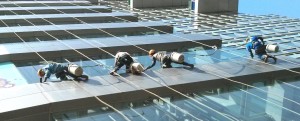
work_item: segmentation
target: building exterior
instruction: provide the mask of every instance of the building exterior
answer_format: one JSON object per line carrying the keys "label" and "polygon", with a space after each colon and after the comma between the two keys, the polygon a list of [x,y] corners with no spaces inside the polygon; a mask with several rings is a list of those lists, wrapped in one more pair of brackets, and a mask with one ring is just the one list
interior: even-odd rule
{"label": "building exterior", "polygon": [[[101,120],[162,120],[253,120],[296,120],[300,118],[300,99],[298,95],[299,88],[299,70],[300,20],[274,15],[253,16],[234,12],[201,13],[196,14],[188,8],[186,3],[168,8],[130,8],[130,1],[102,1],[97,5],[87,1],[4,1],[0,2],[0,90],[0,120],[21,121],[36,121],[47,120],[51,121],[72,120],[96,121]],[[171,52],[176,51],[184,53],[186,61],[195,64],[195,68],[191,69],[174,64],[174,68],[160,69],[159,63],[152,69],[140,75],[126,74],[124,69],[119,70],[120,76],[115,77],[108,74],[114,64],[113,55],[118,51],[127,51],[139,62],[146,66],[151,64],[151,60],[147,56],[147,51],[153,48],[159,51]],[[87,81],[75,81],[71,80],[59,81],[53,76],[47,83],[40,83],[36,71],[46,64],[51,62],[68,63],[75,63],[82,66],[85,74],[91,78]],[[280,46],[280,51],[272,54],[278,58],[277,63],[263,63],[258,59],[250,59],[244,45],[244,39],[254,35],[263,36],[268,44],[276,44]]]}

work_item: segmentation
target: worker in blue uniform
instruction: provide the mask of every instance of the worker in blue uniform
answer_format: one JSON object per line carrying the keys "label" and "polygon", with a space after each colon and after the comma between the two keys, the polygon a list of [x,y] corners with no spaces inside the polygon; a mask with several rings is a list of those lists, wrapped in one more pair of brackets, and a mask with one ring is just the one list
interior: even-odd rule
{"label": "worker in blue uniform", "polygon": [[266,46],[264,42],[262,37],[256,36],[252,36],[254,37],[248,37],[246,40],[246,49],[250,54],[251,58],[255,57],[254,56],[252,50],[254,50],[256,55],[258,56],[258,58],[262,60],[266,63],[267,63],[269,58],[272,58],[276,64],[277,58],[268,54],[267,54],[266,50]]}
{"label": "worker in blue uniform", "polygon": [[156,61],[159,61],[161,63],[161,67],[164,68],[172,68],[172,67],[171,63],[175,63],[180,64],[187,66],[190,66],[190,68],[194,68],[194,65],[192,64],[190,64],[186,62],[178,63],[180,62],[171,61],[173,60],[169,57],[171,56],[163,52],[157,52],[153,49],[152,48],[149,52],[149,55],[152,59],[152,64],[145,69],[144,71],[145,71],[153,67],[154,65],[155,67]]}
{"label": "worker in blue uniform", "polygon": [[[46,82],[49,77],[53,74],[55,74],[55,76],[61,80],[68,80],[67,76],[69,76],[75,79],[77,79],[77,77],[69,72],[68,70],[68,66],[63,65],[58,63],[52,63],[50,64],[49,64],[41,69],[39,69],[37,73],[40,78],[40,83],[45,82]],[[44,81],[43,79],[44,77]]]}
{"label": "worker in blue uniform", "polygon": [[126,73],[130,73],[131,72],[130,67],[130,65],[134,62],[132,57],[131,57],[129,53],[125,52],[121,52],[119,50],[115,56],[115,58],[114,69],[109,73],[112,75],[116,76],[117,74],[116,72],[123,66],[125,65],[126,67]]}

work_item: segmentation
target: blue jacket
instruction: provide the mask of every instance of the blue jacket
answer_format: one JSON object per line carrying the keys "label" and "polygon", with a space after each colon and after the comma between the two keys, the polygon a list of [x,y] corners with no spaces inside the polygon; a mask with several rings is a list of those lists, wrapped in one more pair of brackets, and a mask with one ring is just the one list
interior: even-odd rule
{"label": "blue jacket", "polygon": [[249,42],[246,44],[246,48],[248,52],[252,53],[251,49],[257,50],[259,47],[263,45],[262,43],[258,41],[259,42]]}
{"label": "blue jacket", "polygon": [[60,73],[61,72],[65,70],[66,68],[67,70],[67,66],[60,64],[56,63],[52,63],[48,65],[43,68],[45,72],[45,78],[49,78],[51,75],[52,74]]}
{"label": "blue jacket", "polygon": [[250,42],[259,42],[264,45],[265,44],[262,37],[256,36],[254,36],[250,38]]}
{"label": "blue jacket", "polygon": [[246,45],[246,50],[250,53],[251,57],[253,57],[253,53],[252,53],[251,49],[254,49],[256,51],[262,46],[265,44],[262,37],[254,36],[250,38],[250,40]]}

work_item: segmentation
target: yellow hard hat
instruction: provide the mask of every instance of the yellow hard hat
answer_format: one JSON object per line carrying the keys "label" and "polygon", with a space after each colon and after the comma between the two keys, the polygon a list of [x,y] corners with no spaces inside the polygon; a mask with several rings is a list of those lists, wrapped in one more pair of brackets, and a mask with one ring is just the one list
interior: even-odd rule
{"label": "yellow hard hat", "polygon": [[37,73],[39,75],[37,76],[44,77],[45,73],[43,69],[39,69]]}
{"label": "yellow hard hat", "polygon": [[154,51],[156,50],[152,49],[149,51],[149,55],[153,56],[156,52]]}

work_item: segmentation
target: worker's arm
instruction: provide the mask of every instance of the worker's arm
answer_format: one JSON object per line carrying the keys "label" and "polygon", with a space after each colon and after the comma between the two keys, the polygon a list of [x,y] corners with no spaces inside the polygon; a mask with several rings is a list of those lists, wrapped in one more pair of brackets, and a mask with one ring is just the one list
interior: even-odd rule
{"label": "worker's arm", "polygon": [[49,77],[50,79],[51,74],[49,70],[46,70],[44,78],[44,81],[42,82],[46,82]]}
{"label": "worker's arm", "polygon": [[46,82],[48,78],[46,76],[44,79],[44,82]]}
{"label": "worker's arm", "polygon": [[250,55],[253,60],[254,55],[253,54],[251,50]]}
{"label": "worker's arm", "polygon": [[118,57],[115,58],[114,67],[118,66],[117,65],[118,59]]}
{"label": "worker's arm", "polygon": [[250,43],[246,44],[246,49],[250,54],[251,58],[255,57],[254,56],[252,50],[251,50],[253,45],[251,44],[253,43]]}
{"label": "worker's arm", "polygon": [[145,69],[144,71],[145,71],[153,67],[154,65],[155,67],[156,62],[156,58],[153,57],[152,60],[152,64]]}

